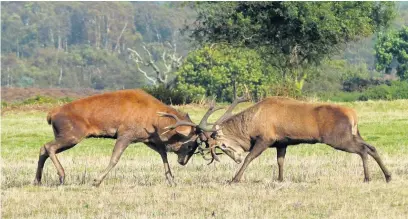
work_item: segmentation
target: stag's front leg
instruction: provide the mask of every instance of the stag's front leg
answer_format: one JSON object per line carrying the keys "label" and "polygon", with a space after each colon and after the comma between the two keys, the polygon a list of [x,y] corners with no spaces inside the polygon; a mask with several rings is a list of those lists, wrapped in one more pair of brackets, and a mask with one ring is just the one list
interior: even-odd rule
{"label": "stag's front leg", "polygon": [[168,162],[166,148],[164,145],[160,146],[161,145],[157,146],[156,144],[151,143],[147,143],[146,145],[160,154],[161,157],[164,165],[165,175],[167,181],[170,186],[176,186],[176,184],[174,181],[174,177],[172,173]]}
{"label": "stag's front leg", "polygon": [[278,181],[282,182],[283,180],[283,168],[285,156],[287,147],[286,146],[284,147],[279,147],[275,148],[277,149],[277,160],[279,171]]}
{"label": "stag's front leg", "polygon": [[158,151],[162,159],[164,165],[165,175],[166,179],[170,186],[175,186],[177,185],[174,180],[174,177],[171,171],[168,161],[167,156],[167,152],[164,150],[160,150]]}
{"label": "stag's front leg", "polygon": [[94,180],[93,185],[97,187],[98,187],[106,176],[110,171],[118,162],[122,154],[126,148],[127,148],[131,141],[129,139],[125,138],[120,138],[122,139],[117,139],[108,167],[95,179]]}
{"label": "stag's front leg", "polygon": [[238,172],[232,180],[231,183],[236,183],[240,181],[245,170],[251,161],[257,157],[271,145],[272,145],[273,141],[269,141],[259,138],[256,142],[254,146],[250,152],[246,157],[243,164]]}

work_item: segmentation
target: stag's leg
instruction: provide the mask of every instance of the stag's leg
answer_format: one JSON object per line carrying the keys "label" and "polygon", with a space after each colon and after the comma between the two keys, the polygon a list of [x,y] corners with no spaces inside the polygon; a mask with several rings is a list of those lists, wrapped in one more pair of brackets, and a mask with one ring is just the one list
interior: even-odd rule
{"label": "stag's leg", "polygon": [[382,160],[377,152],[376,148],[373,146],[367,143],[363,140],[361,138],[357,138],[357,142],[365,147],[369,155],[374,158],[377,163],[380,167],[385,177],[386,181],[387,182],[391,181],[391,175],[390,173],[383,163]]}
{"label": "stag's leg", "polygon": [[[40,151],[38,163],[35,180],[34,181],[34,185],[41,185],[41,182],[43,170],[44,164],[47,159],[49,156],[45,148],[45,146],[42,146],[40,149]],[[50,144],[54,142],[52,142],[47,143]]]}
{"label": "stag's leg", "polygon": [[362,148],[359,152],[358,154],[359,154],[362,159],[363,166],[364,172],[364,182],[369,182],[371,180],[368,168],[367,159],[367,150],[366,148]]}
{"label": "stag's leg", "polygon": [[115,144],[111,157],[109,164],[105,170],[95,179],[94,180],[93,185],[97,187],[98,187],[106,176],[111,170],[118,162],[121,156],[124,151],[128,146],[131,142],[129,139],[125,138],[118,138]]}
{"label": "stag's leg", "polygon": [[174,177],[171,171],[168,161],[167,157],[167,153],[164,146],[163,147],[159,147],[153,144],[147,144],[148,146],[154,150],[159,153],[162,159],[164,167],[165,175],[167,181],[170,186],[175,186],[177,185],[174,180]]}
{"label": "stag's leg", "polygon": [[235,183],[240,181],[242,177],[243,173],[251,161],[257,157],[271,145],[272,145],[273,142],[269,141],[266,141],[262,139],[258,139],[250,152],[246,157],[243,164],[238,172],[232,180],[231,183]]}
{"label": "stag's leg", "polygon": [[285,156],[287,147],[286,146],[284,147],[279,147],[275,148],[277,149],[277,160],[279,171],[278,181],[283,181],[283,168]]}
{"label": "stag's leg", "polygon": [[59,180],[61,185],[64,184],[65,177],[65,173],[64,169],[58,159],[56,155],[56,154],[66,150],[75,146],[79,141],[78,141],[74,138],[68,140],[60,138],[59,138],[55,141],[53,141],[46,144],[40,149],[40,153],[39,158],[37,170],[36,177],[34,184],[39,185],[41,184],[41,181],[44,164],[47,158],[48,158],[49,156],[57,170],[59,176]]}
{"label": "stag's leg", "polygon": [[362,160],[364,172],[364,182],[369,182],[370,180],[370,176],[367,163],[368,152],[368,148],[363,144],[359,142],[358,141],[355,136],[352,136],[348,138],[350,140],[343,140],[340,142],[335,142],[329,143],[325,142],[336,149],[344,151],[351,153],[354,153],[359,154]]}
{"label": "stag's leg", "polygon": [[165,176],[170,186],[175,186],[177,185],[174,180],[174,177],[171,171],[167,158],[167,152],[162,150],[159,152],[163,161],[165,173]]}

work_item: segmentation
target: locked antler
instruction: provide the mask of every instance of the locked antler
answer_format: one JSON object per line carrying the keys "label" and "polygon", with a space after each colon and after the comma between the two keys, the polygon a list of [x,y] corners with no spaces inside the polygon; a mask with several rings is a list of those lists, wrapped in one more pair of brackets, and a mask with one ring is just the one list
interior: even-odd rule
{"label": "locked antler", "polygon": [[165,129],[171,130],[177,128],[179,126],[190,126],[194,127],[197,125],[194,123],[183,120],[180,120],[176,115],[169,113],[162,112],[158,112],[157,114],[162,117],[170,117],[176,120],[176,123],[172,125],[165,127]]}
{"label": "locked antler", "polygon": [[251,99],[248,97],[243,96],[236,98],[233,102],[229,107],[225,113],[214,123],[214,127],[216,125],[218,125],[225,121],[231,117],[232,117],[232,112],[235,107],[240,103],[249,101]]}

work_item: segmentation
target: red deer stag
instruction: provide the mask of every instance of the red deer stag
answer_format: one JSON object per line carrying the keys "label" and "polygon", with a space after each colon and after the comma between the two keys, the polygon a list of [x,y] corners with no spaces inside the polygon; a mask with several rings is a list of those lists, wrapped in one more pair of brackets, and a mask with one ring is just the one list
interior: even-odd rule
{"label": "red deer stag", "polygon": [[[45,161],[50,157],[58,172],[60,183],[63,184],[65,176],[64,170],[56,155],[58,153],[64,151],[73,147],[85,138],[94,137],[117,138],[109,164],[105,170],[94,181],[93,185],[98,186],[113,167],[117,164],[122,154],[129,144],[135,142],[142,142],[159,153],[164,163],[165,177],[170,185],[174,184],[173,177],[167,159],[167,151],[172,151],[178,154],[178,162],[184,166],[194,151],[191,144],[185,142],[194,142],[196,137],[194,138],[196,130],[191,127],[193,124],[187,114],[183,114],[171,107],[164,104],[152,96],[141,90],[123,90],[93,96],[75,101],[53,109],[48,113],[47,120],[52,127],[54,132],[55,140],[48,143],[41,147],[35,181],[34,184],[41,184],[42,173]],[[169,112],[174,116],[168,117]],[[176,124],[178,128],[170,128],[175,126]],[[182,147],[180,142],[184,142]]]}
{"label": "red deer stag", "polygon": [[[234,102],[223,116],[215,122],[212,131],[201,134],[200,139],[206,142],[207,146],[211,149],[213,160],[218,159],[214,151],[216,146],[219,148],[236,162],[241,163],[244,158],[244,152],[249,152],[245,159],[243,164],[231,182],[239,182],[242,177],[243,173],[251,161],[257,157],[269,147],[274,147],[277,151],[277,160],[279,171],[278,181],[283,181],[283,165],[287,146],[305,143],[311,144],[320,143],[326,144],[336,149],[360,155],[362,159],[364,171],[364,181],[369,181],[370,177],[367,164],[367,156],[368,154],[375,159],[382,170],[388,183],[391,179],[391,174],[384,165],[375,147],[365,142],[360,135],[357,126],[357,117],[355,111],[349,108],[331,104],[308,103],[281,97],[271,97],[263,100],[243,111],[235,115],[231,115],[232,109],[239,103],[245,101],[244,99],[238,99]],[[206,127],[209,115],[205,115],[201,124]],[[209,111],[214,112],[213,105]]]}

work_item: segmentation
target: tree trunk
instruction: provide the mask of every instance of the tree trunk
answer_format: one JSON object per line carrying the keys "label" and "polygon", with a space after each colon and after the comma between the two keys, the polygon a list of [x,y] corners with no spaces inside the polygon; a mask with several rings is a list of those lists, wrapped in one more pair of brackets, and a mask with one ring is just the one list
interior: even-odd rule
{"label": "tree trunk", "polygon": [[52,28],[50,28],[50,34],[49,32],[50,36],[50,39],[53,46],[55,49],[55,45],[54,34]]}
{"label": "tree trunk", "polygon": [[62,72],[62,67],[60,67],[60,73],[58,82],[58,86],[62,85],[61,84],[63,71]]}
{"label": "tree trunk", "polygon": [[237,99],[237,95],[236,82],[235,77],[233,80],[233,100]]}

